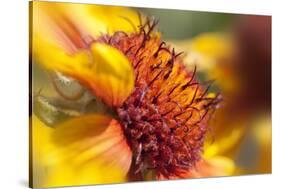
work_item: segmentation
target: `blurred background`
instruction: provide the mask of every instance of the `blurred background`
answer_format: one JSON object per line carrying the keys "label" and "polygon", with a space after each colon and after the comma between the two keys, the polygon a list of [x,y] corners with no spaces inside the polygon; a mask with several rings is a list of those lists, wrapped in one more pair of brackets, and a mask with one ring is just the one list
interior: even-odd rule
{"label": "blurred background", "polygon": [[163,35],[164,39],[177,39],[179,40],[188,38],[193,37],[203,32],[211,32],[224,31],[228,29],[231,25],[237,15],[229,14],[218,13],[202,12],[191,11],[181,10],[167,10],[163,9],[141,8],[143,9],[136,9],[144,14],[159,20],[159,24],[158,26],[159,30]]}

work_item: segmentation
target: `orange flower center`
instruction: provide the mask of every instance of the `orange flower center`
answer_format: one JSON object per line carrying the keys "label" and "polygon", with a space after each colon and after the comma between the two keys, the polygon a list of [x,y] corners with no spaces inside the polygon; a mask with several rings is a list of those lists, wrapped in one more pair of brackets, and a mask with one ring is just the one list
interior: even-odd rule
{"label": "orange flower center", "polygon": [[153,32],[156,22],[148,22],[140,27],[140,32],[131,34],[127,34],[123,32],[116,32],[112,36],[104,35],[95,41],[109,44],[122,51],[128,58],[134,67],[135,75],[135,88],[133,92],[126,100],[121,107],[116,107],[116,111],[118,115],[129,144],[133,152],[134,173],[138,174],[150,169],[155,170],[158,176],[171,177],[179,177],[195,165],[196,161],[200,160],[205,134],[208,128],[207,122],[221,99],[218,95],[211,97],[208,96],[208,88],[196,81],[196,68],[192,71],[187,71],[181,59],[180,54],[176,54],[174,49],[171,50],[165,43],[160,41],[160,38],[157,33]]}

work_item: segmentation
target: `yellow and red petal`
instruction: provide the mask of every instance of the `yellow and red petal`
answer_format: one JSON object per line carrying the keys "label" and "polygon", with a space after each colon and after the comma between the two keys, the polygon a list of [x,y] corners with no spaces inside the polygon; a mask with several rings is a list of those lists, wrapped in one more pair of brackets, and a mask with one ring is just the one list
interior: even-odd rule
{"label": "yellow and red petal", "polygon": [[202,160],[197,163],[194,168],[188,171],[184,174],[181,176],[184,178],[198,178],[211,177],[228,176],[232,175],[234,173],[235,167],[233,160],[232,160],[229,158],[221,156],[218,156],[211,159],[206,160]]}
{"label": "yellow and red petal", "polygon": [[127,181],[127,173],[131,163],[132,153],[123,134],[121,127],[117,121],[104,115],[86,115],[69,120],[53,129],[46,126],[35,117],[32,118],[33,122],[32,127],[33,135],[33,158],[34,166],[33,171],[34,175],[38,175],[41,177],[35,178],[34,187],[46,187],[74,185],[97,184],[123,182]]}
{"label": "yellow and red petal", "polygon": [[185,170],[178,170],[179,174],[178,176],[172,176],[167,178],[167,177],[162,174],[161,173],[157,175],[157,179],[160,180],[174,179],[187,178],[201,178],[212,177],[229,176],[233,175],[233,174],[235,170],[235,165],[232,159],[226,157],[220,156],[218,156],[211,159],[206,160],[204,159],[201,160],[196,163],[195,166],[187,171]]}
{"label": "yellow and red petal", "polygon": [[124,7],[81,4],[70,3],[50,2],[32,2],[31,6],[32,8],[32,31],[33,35],[42,37],[55,44],[56,45],[64,47],[64,50],[74,53],[81,48],[85,48],[90,39],[100,36],[103,33],[111,33],[117,31],[121,31],[130,32],[134,31],[138,28],[139,22],[138,14],[134,11]]}

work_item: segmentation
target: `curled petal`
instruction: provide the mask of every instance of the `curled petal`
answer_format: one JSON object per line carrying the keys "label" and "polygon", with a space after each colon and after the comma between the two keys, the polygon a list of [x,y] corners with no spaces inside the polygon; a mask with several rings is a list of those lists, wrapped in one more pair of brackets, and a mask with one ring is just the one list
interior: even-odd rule
{"label": "curled petal", "polygon": [[108,45],[96,43],[91,48],[93,56],[93,67],[92,67],[94,75],[93,80],[90,84],[92,89],[93,89],[95,94],[103,99],[108,105],[112,106],[116,106],[121,105],[126,98],[130,95],[134,87],[134,71],[129,61],[122,52]]}

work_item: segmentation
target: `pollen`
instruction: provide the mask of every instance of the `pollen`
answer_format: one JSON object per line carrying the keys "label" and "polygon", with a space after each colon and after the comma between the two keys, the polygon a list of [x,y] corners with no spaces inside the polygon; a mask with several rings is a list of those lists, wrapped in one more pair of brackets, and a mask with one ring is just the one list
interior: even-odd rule
{"label": "pollen", "polygon": [[115,108],[123,128],[125,135],[133,153],[133,174],[139,174],[149,170],[154,170],[157,175],[165,178],[180,177],[187,171],[193,167],[201,158],[203,144],[206,133],[209,129],[208,125],[208,121],[221,100],[220,94],[209,95],[208,91],[210,82],[203,83],[199,83],[196,78],[196,67],[192,70],[187,70],[184,64],[180,53],[176,53],[175,50],[162,41],[160,35],[155,31],[156,21],[147,20],[145,24],[141,25],[138,32],[128,34],[120,31],[116,32],[112,35],[105,35],[96,40],[99,42],[106,43],[120,50],[125,54],[132,64],[135,74],[135,87],[132,93],[121,106]]}

